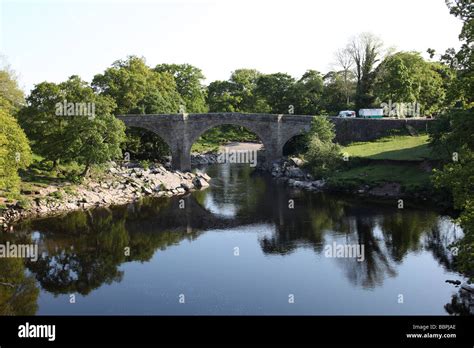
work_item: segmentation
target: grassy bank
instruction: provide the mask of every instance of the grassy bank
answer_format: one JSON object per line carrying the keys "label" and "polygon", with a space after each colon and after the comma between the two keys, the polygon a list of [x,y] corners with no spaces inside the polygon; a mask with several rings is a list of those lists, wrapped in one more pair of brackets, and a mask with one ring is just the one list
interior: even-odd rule
{"label": "grassy bank", "polygon": [[329,177],[328,182],[332,188],[345,191],[350,191],[364,186],[368,188],[380,187],[385,184],[394,183],[400,185],[401,192],[414,195],[427,195],[431,190],[430,174],[432,166],[436,163],[437,157],[428,145],[428,135],[408,136],[403,135],[386,137],[372,142],[365,142],[353,143],[343,148],[341,152],[349,156],[349,160],[338,170]]}
{"label": "grassy bank", "polygon": [[350,144],[349,146],[344,147],[343,152],[347,154],[351,157],[362,158],[373,160],[411,161],[436,160],[437,156],[433,153],[428,145],[428,135],[420,135],[418,136],[393,136],[382,138],[372,142],[362,142]]}

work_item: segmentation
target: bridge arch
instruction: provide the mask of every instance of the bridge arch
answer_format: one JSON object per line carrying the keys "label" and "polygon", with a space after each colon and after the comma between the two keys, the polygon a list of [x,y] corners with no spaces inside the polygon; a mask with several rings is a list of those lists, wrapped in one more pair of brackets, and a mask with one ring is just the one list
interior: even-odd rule
{"label": "bridge arch", "polygon": [[304,130],[309,129],[313,116],[233,113],[208,113],[206,114],[179,114],[157,115],[122,115],[116,116],[128,126],[141,127],[152,131],[159,135],[169,146],[171,151],[173,168],[186,171],[191,169],[190,155],[192,146],[200,136],[208,130],[221,125],[229,124],[243,127],[256,134],[263,144],[265,151],[265,162],[269,163],[282,156],[282,149],[287,140]]}
{"label": "bridge arch", "polygon": [[[171,148],[169,144],[169,140],[164,139],[162,132],[158,132],[144,127],[128,126],[126,128],[126,134],[128,138],[134,139],[131,143],[126,146],[124,150],[128,153],[131,161],[140,160],[153,160],[160,161],[164,159],[164,157],[171,155]],[[136,142],[138,138],[139,140],[138,146]]]}
{"label": "bridge arch", "polygon": [[189,139],[189,153],[191,153],[192,146],[204,135],[209,131],[218,127],[224,126],[228,125],[241,127],[248,131],[256,136],[258,140],[263,146],[263,150],[266,150],[268,144],[265,143],[269,142],[265,139],[263,134],[257,129],[251,125],[243,125],[239,123],[225,122],[218,122],[217,124],[209,125],[204,126],[191,133]]}

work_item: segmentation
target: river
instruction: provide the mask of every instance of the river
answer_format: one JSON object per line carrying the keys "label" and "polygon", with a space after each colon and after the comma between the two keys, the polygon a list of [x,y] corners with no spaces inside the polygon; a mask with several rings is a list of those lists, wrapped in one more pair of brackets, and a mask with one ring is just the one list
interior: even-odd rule
{"label": "river", "polygon": [[[15,233],[1,236],[4,242],[38,244],[40,256],[37,261],[0,260],[11,278],[23,283],[21,292],[7,305],[0,305],[3,314],[77,315],[96,314],[204,314],[232,315],[236,314],[333,315],[356,314],[447,314],[444,307],[458,290],[444,281],[448,279],[465,281],[462,276],[454,272],[448,245],[462,235],[461,229],[453,224],[449,218],[429,209],[397,208],[396,204],[370,202],[363,199],[294,190],[276,183],[268,176],[255,171],[247,165],[221,165],[204,168],[212,178],[211,188],[182,197],[146,199],[137,203],[112,208],[73,212],[63,216],[24,221],[15,226]],[[356,247],[350,256],[347,246]]]}

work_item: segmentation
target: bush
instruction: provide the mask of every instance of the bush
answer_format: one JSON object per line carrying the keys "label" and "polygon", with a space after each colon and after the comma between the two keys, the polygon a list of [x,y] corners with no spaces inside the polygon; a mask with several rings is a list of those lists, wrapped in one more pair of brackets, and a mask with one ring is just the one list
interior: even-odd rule
{"label": "bush", "polygon": [[341,147],[333,142],[334,136],[335,138],[334,125],[325,117],[315,117],[313,121],[312,128],[308,135],[308,140],[309,142],[307,151],[304,157],[309,163],[312,173],[317,177],[324,177],[338,167],[342,160],[340,153],[341,151]]}

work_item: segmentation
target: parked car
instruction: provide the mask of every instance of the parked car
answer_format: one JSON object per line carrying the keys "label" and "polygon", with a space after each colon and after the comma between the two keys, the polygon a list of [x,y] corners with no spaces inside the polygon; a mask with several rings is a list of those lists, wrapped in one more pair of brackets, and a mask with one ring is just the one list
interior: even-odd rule
{"label": "parked car", "polygon": [[338,117],[356,117],[356,113],[355,111],[347,110],[343,110],[345,111],[340,111],[338,115]]}
{"label": "parked car", "polygon": [[384,114],[384,110],[383,108],[379,108],[377,109],[360,109],[359,112],[359,117],[364,118],[383,118]]}

